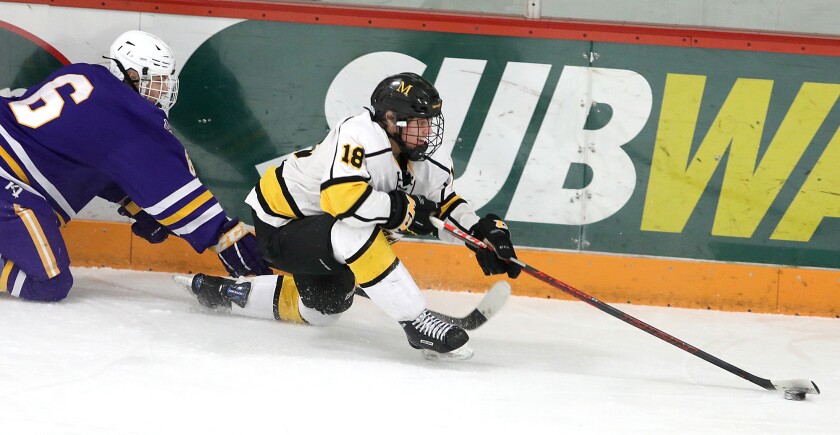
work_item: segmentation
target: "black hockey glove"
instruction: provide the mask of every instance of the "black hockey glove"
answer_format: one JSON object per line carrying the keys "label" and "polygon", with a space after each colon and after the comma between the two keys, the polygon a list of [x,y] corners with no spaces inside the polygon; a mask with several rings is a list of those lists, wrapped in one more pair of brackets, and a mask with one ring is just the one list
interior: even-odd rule
{"label": "black hockey glove", "polygon": [[466,245],[475,252],[476,258],[485,275],[507,273],[510,278],[516,278],[521,272],[520,266],[507,260],[516,257],[507,225],[497,216],[489,213],[486,217],[482,218],[469,230],[470,234],[493,248],[493,251],[486,249],[479,249]]}
{"label": "black hockey glove", "polygon": [[170,233],[169,229],[155,219],[151,215],[141,209],[137,214],[133,215],[127,210],[125,206],[120,206],[117,211],[120,215],[135,219],[131,226],[132,233],[146,240],[153,245],[165,241]]}
{"label": "black hockey glove", "polygon": [[400,232],[407,232],[420,235],[424,235],[431,234],[435,229],[431,223],[429,218],[438,211],[438,204],[431,200],[422,196],[409,195],[403,192],[395,190],[389,193],[391,201],[391,207],[389,219],[384,225],[384,229]]}
{"label": "black hockey glove", "polygon": [[262,258],[256,238],[238,219],[234,219],[223,225],[218,244],[210,249],[218,254],[219,258],[230,275],[235,277],[251,275],[269,275],[273,273]]}

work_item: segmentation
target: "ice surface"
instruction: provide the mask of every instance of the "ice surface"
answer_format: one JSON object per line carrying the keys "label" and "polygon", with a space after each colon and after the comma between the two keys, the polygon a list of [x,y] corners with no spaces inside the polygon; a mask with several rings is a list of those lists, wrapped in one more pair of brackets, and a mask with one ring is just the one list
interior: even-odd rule
{"label": "ice surface", "polygon": [[[76,285],[66,302],[42,305],[0,296],[0,434],[352,434],[507,433],[544,434],[599,433],[808,434],[840,432],[840,320],[832,319],[615,305],[625,311],[757,376],[773,379],[807,378],[815,381],[824,393],[801,402],[783,400],[783,393],[767,391],[661,341],[580,302],[513,297],[497,316],[470,336],[475,358],[462,362],[433,362],[409,347],[401,330],[368,300],[360,298],[335,326],[320,328],[250,319],[207,311],[162,273],[76,268]],[[431,309],[462,316],[481,298],[478,294],[425,291]]]}

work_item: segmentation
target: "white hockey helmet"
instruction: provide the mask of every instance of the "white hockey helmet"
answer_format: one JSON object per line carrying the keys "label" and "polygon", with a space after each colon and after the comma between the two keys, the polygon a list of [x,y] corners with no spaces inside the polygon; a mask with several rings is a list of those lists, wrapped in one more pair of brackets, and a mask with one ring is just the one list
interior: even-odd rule
{"label": "white hockey helmet", "polygon": [[[179,80],[175,72],[176,62],[171,49],[159,38],[149,33],[137,30],[131,30],[122,34],[115,40],[110,49],[110,71],[119,79],[129,84],[143,96],[167,112],[176,103],[179,85]],[[139,80],[135,81],[130,79],[127,75],[127,70],[134,70],[139,76]]]}

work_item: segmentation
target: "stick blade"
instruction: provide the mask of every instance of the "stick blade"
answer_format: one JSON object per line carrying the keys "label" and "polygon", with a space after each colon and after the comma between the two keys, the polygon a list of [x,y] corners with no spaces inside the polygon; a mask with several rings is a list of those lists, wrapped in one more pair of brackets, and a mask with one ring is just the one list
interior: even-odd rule
{"label": "stick blade", "polygon": [[484,324],[500,310],[502,309],[511,293],[510,285],[507,282],[501,281],[495,284],[486,292],[478,305],[465,317],[455,317],[440,313],[435,311],[434,314],[440,319],[458,326],[469,331],[474,330],[480,327]]}
{"label": "stick blade", "polygon": [[776,390],[786,391],[789,390],[800,391],[809,394],[820,394],[820,391],[816,384],[812,381],[804,379],[792,379],[790,380],[772,380],[770,381]]}
{"label": "stick blade", "polygon": [[488,290],[476,309],[488,319],[497,313],[505,304],[511,293],[511,287],[509,283],[505,281],[500,281],[496,283]]}

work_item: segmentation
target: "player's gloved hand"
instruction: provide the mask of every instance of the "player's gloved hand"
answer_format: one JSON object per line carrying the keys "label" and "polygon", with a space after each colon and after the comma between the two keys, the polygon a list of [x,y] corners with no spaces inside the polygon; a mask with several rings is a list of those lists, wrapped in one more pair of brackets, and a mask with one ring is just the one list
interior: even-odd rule
{"label": "player's gloved hand", "polygon": [[486,249],[478,249],[468,245],[475,253],[477,261],[486,275],[507,273],[510,278],[516,278],[521,272],[520,266],[507,260],[516,257],[507,225],[497,215],[489,214],[482,218],[469,230],[470,234],[492,247],[493,251]]}
{"label": "player's gloved hand", "polygon": [[216,252],[229,274],[235,277],[251,275],[271,275],[272,271],[263,260],[258,247],[256,237],[248,231],[244,224],[237,219],[232,219],[222,226],[222,233],[216,246],[209,248]]}
{"label": "player's gloved hand", "polygon": [[435,229],[430,220],[430,216],[434,214],[438,211],[438,204],[431,200],[423,196],[411,195],[396,190],[389,193],[391,201],[391,208],[388,222],[384,225],[384,229],[400,232],[408,232],[420,235],[424,235],[431,234]]}
{"label": "player's gloved hand", "polygon": [[144,239],[153,245],[165,241],[170,233],[167,227],[163,225],[146,212],[142,210],[133,215],[127,210],[125,206],[120,206],[117,211],[120,215],[135,219],[131,226],[131,230],[135,235]]}

